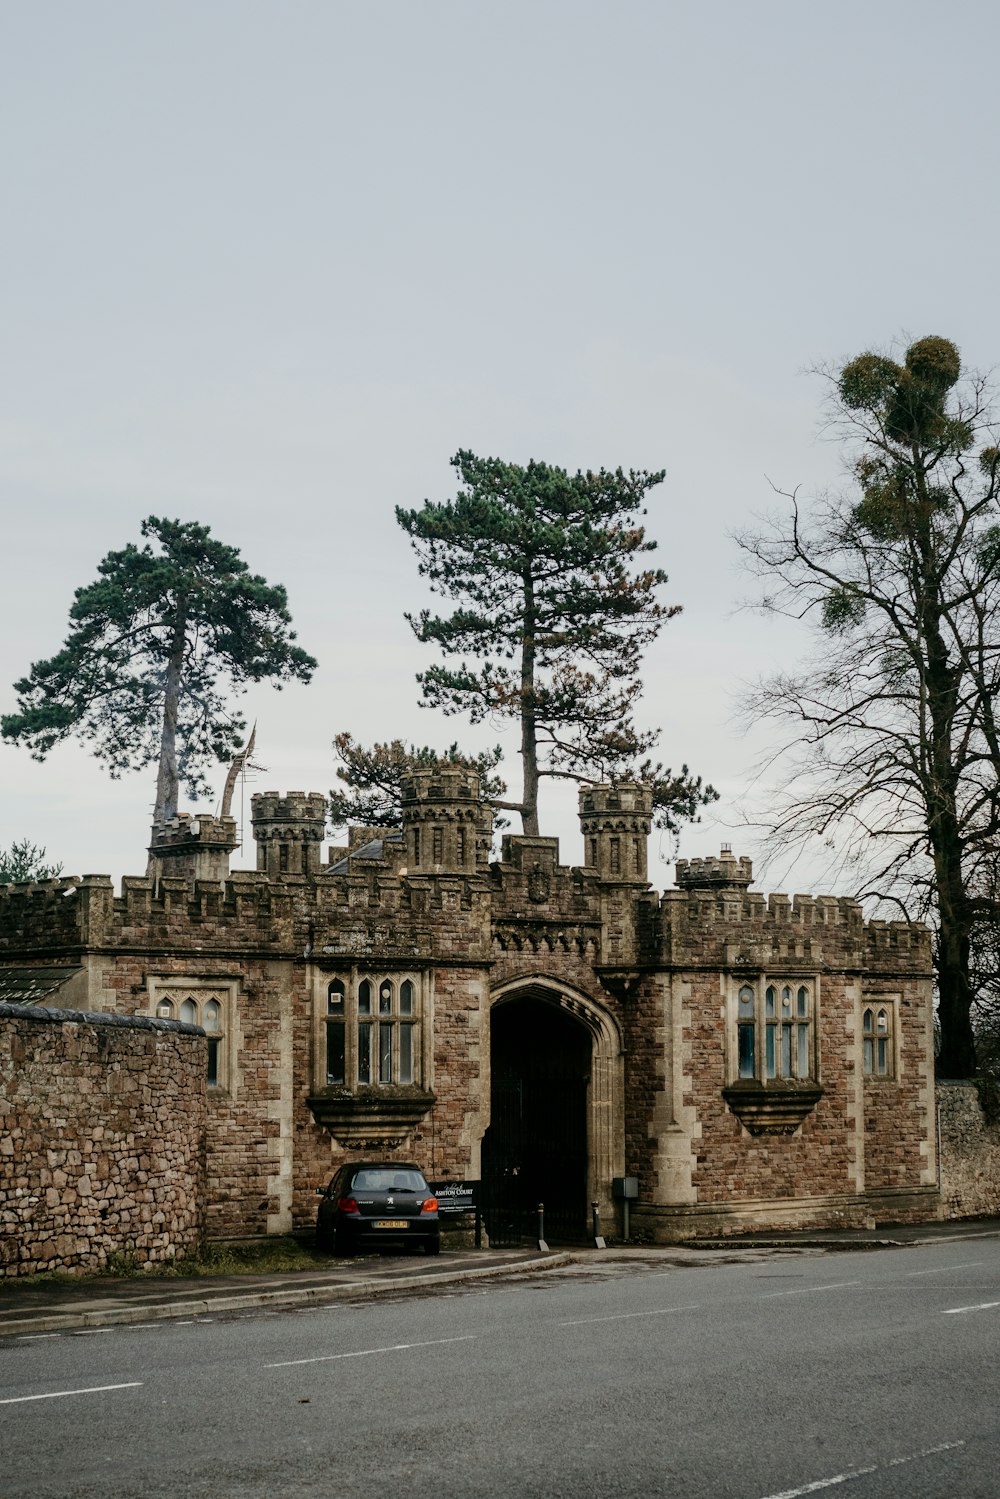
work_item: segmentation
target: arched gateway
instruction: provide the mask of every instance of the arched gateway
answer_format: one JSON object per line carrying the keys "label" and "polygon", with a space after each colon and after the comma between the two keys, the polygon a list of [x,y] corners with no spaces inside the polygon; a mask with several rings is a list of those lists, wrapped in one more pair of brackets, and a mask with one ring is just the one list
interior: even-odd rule
{"label": "arched gateway", "polygon": [[622,1050],[619,1030],[611,1015],[582,994],[544,975],[505,984],[493,994],[490,1022],[490,1124],[483,1139],[482,1166],[489,1229],[493,1242],[533,1235],[537,1203],[544,1202],[547,1237],[572,1239],[585,1234],[592,1199],[607,1202],[612,1177],[623,1172],[624,1134],[622,1094]]}

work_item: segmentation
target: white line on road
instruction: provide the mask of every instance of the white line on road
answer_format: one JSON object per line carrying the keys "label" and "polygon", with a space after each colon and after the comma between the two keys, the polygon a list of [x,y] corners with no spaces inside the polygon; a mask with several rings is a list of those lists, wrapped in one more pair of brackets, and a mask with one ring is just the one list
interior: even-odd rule
{"label": "white line on road", "polygon": [[446,1338],[406,1344],[393,1345],[377,1348],[267,1364],[262,1367],[269,1368],[287,1367],[368,1356],[376,1354],[407,1350],[474,1340],[477,1335],[465,1335],[458,1337]]}
{"label": "white line on road", "polygon": [[1000,1305],[1000,1301],[993,1301],[989,1302],[964,1306],[956,1308],[944,1309],[942,1314],[949,1315],[955,1315],[996,1308]]}
{"label": "white line on road", "polygon": [[780,1297],[809,1294],[857,1286],[863,1284],[859,1279],[851,1282],[826,1284],[818,1286],[792,1289],[776,1293],[767,1293],[760,1299],[773,1299]]}
{"label": "white line on road", "polygon": [[802,1496],[830,1487],[852,1481],[862,1476],[868,1475],[877,1471],[877,1464],[866,1467],[849,1471],[827,1478],[811,1482],[793,1489],[784,1490],[766,1497],[766,1499],[798,1499]]}
{"label": "white line on road", "polygon": [[34,1340],[45,1340],[59,1337],[63,1334],[55,1333],[32,1335],[20,1335],[19,1340],[25,1341]]}
{"label": "white line on road", "polygon": [[76,1395],[142,1387],[143,1382],[132,1382],[127,1383],[71,1390],[66,1390],[35,1395],[9,1398],[0,1400],[0,1405],[6,1405],[44,1400]]}
{"label": "white line on road", "polygon": [[913,1272],[908,1272],[905,1278],[912,1278],[932,1274],[945,1273],[945,1272],[977,1267],[981,1266],[986,1262],[964,1262],[959,1264],[940,1267]]}
{"label": "white line on road", "polygon": [[690,1304],[692,1305],[621,1314],[607,1315],[559,1322],[555,1325],[564,1326],[571,1326],[630,1319],[663,1315],[690,1310],[699,1309],[700,1304]]}
{"label": "white line on road", "polygon": [[909,1463],[931,1455],[964,1447],[965,1441],[943,1443],[921,1451],[915,1454],[890,1460],[885,1466],[891,1468]]}
{"label": "white line on road", "polygon": [[[853,1481],[858,1478],[879,1471],[879,1465],[872,1465],[839,1474],[766,1496],[766,1499],[799,1499],[804,1496],[826,1488]],[[891,1468],[911,1463],[939,1453],[963,1447],[965,1443],[961,1441],[941,1444],[915,1453],[894,1459],[882,1465],[883,1468]]]}

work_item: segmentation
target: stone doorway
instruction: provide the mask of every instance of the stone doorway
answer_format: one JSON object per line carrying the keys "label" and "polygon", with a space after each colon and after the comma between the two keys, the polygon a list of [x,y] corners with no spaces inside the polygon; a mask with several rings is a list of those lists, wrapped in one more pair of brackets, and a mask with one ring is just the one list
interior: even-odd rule
{"label": "stone doorway", "polygon": [[491,1123],[483,1140],[483,1176],[487,1205],[487,1227],[493,1244],[535,1237],[537,1203],[544,1202],[546,1238],[572,1240],[585,1236],[589,1202],[589,1121],[594,1042],[591,1028],[561,1006],[557,995],[547,998],[528,992],[495,1004],[491,1013]]}

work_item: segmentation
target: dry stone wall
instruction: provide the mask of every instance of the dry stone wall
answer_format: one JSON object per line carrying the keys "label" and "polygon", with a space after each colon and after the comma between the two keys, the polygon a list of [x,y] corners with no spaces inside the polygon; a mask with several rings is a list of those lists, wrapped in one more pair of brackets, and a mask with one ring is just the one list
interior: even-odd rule
{"label": "dry stone wall", "polygon": [[205,1197],[204,1164],[206,1040],[201,1029],[179,1023],[88,1012],[0,1005],[0,1274],[9,1277],[45,1270],[81,1272],[98,1270],[117,1256],[141,1265],[174,1258],[196,1250],[203,1234]]}
{"label": "dry stone wall", "polygon": [[939,1082],[937,1090],[938,1115],[940,1134],[941,1215],[947,1219],[1000,1214],[1000,1119],[986,1120],[975,1084],[962,1082]]}

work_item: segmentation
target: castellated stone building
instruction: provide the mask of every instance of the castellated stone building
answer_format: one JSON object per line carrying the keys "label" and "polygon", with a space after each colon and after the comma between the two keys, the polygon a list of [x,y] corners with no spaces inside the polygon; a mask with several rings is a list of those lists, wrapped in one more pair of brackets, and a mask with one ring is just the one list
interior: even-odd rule
{"label": "castellated stone building", "polygon": [[583,863],[565,865],[554,838],[506,835],[500,862],[490,863],[492,820],[473,772],[451,768],[415,772],[405,787],[400,830],[351,829],[349,845],[324,852],[325,802],[320,794],[254,795],[255,871],[229,871],[237,830],[231,818],[183,818],[155,831],[147,877],[124,878],[119,895],[105,875],[0,889],[0,981],[22,975],[32,1004],[134,1016],[204,1031],[206,1221],[210,1236],[288,1233],[315,1221],[315,1192],[347,1154],[416,1159],[430,1178],[482,1179],[489,1227],[543,1199],[552,1235],[582,1233],[597,1201],[606,1233],[621,1232],[614,1179],[636,1177],[632,1233],[658,1242],[751,1229],[930,1218],[938,1212],[929,932],[902,922],[866,922],[852,899],[753,894],[750,861],[731,856],[677,862],[676,888],[658,895],[647,882],[650,793],[640,785],[595,786],[580,792]]}

